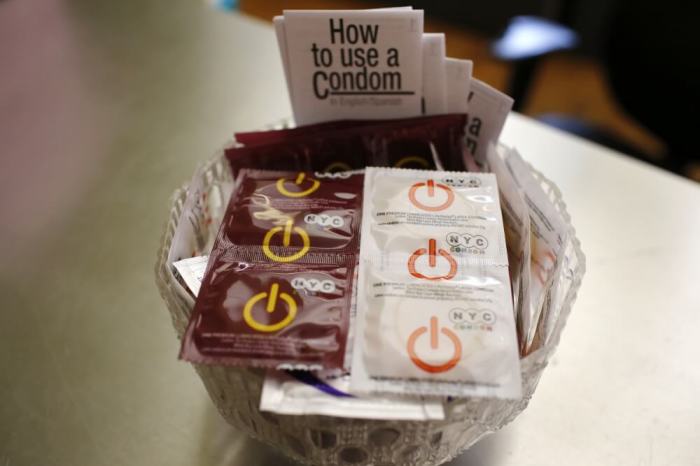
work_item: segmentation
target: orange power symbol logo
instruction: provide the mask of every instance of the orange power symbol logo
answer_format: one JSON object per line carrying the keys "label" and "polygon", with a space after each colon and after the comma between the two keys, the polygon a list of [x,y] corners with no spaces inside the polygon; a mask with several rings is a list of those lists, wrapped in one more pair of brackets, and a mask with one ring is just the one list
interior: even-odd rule
{"label": "orange power symbol logo", "polygon": [[[417,207],[422,210],[433,212],[444,210],[451,206],[454,200],[454,193],[449,186],[439,183],[436,184],[433,179],[429,179],[425,182],[414,183],[409,190],[408,195],[410,202]],[[427,205],[418,200],[416,194],[418,190],[423,187],[425,187],[427,191],[427,196],[431,199],[435,198],[436,194],[436,188],[438,188],[445,193],[446,198],[442,203],[435,205]]]}
{"label": "orange power symbol logo", "polygon": [[[436,240],[431,238],[428,242],[428,248],[421,248],[416,250],[409,258],[407,266],[410,274],[416,278],[430,280],[450,280],[457,274],[457,264],[454,258],[448,252],[441,248],[437,250]],[[430,268],[435,268],[437,265],[437,257],[438,255],[446,260],[450,266],[448,273],[441,275],[427,275],[416,270],[416,263],[418,258],[428,253],[428,264]]]}
{"label": "orange power symbol logo", "polygon": [[[270,288],[270,292],[262,292],[255,295],[248,300],[245,305],[243,311],[243,317],[246,324],[255,330],[268,333],[277,331],[289,325],[295,318],[297,311],[297,303],[289,293],[279,292],[279,283],[273,283]],[[267,298],[266,311],[269,313],[273,313],[277,305],[278,299],[282,300],[287,306],[287,316],[280,321],[274,324],[264,324],[257,321],[252,315],[253,307],[260,301]]]}
{"label": "orange power symbol logo", "polygon": [[449,360],[442,364],[434,364],[428,363],[418,356],[416,352],[416,344],[418,339],[424,334],[430,331],[430,348],[434,350],[438,349],[439,344],[438,325],[438,319],[435,315],[430,318],[430,329],[424,326],[420,327],[412,332],[407,341],[407,351],[411,360],[416,366],[425,371],[431,373],[440,373],[448,371],[457,365],[462,356],[462,345],[457,335],[450,329],[444,327],[439,331],[450,340],[453,346],[453,353]]}

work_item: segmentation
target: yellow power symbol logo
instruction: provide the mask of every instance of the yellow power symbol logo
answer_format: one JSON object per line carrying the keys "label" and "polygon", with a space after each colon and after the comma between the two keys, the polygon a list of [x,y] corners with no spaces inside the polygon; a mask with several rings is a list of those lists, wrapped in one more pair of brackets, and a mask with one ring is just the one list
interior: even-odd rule
{"label": "yellow power symbol logo", "polygon": [[394,165],[394,167],[401,168],[407,165],[412,164],[416,164],[426,168],[430,168],[430,165],[424,158],[416,156],[406,156],[397,161]]}
{"label": "yellow power symbol logo", "polygon": [[[292,262],[297,260],[304,256],[309,251],[310,245],[310,239],[305,230],[299,227],[294,227],[291,219],[286,221],[286,222],[284,227],[278,226],[271,229],[264,235],[262,249],[265,255],[270,259],[277,262]],[[281,232],[283,233],[282,241],[283,247],[289,247],[291,240],[292,231],[297,234],[302,238],[302,248],[295,253],[288,256],[282,256],[275,253],[270,249],[270,244],[274,235]]]}
{"label": "yellow power symbol logo", "polygon": [[[277,190],[283,195],[287,197],[297,198],[302,197],[308,196],[314,192],[319,188],[320,184],[319,180],[311,179],[310,177],[309,181],[311,181],[311,186],[307,189],[303,191],[296,192],[292,192],[286,189],[285,184],[288,181],[284,178],[279,178],[276,183]],[[299,172],[294,182],[298,186],[302,184],[305,180],[306,174],[302,172]]]}
{"label": "yellow power symbol logo", "polygon": [[[297,311],[297,305],[292,296],[284,292],[279,293],[279,283],[273,283],[270,288],[270,292],[262,292],[255,295],[248,300],[245,305],[243,311],[243,317],[246,324],[255,330],[268,333],[277,331],[289,325],[295,318]],[[286,317],[282,320],[274,324],[264,324],[257,321],[252,314],[253,307],[260,301],[265,299],[267,297],[266,311],[271,314],[275,310],[278,298],[285,302],[288,308]]]}

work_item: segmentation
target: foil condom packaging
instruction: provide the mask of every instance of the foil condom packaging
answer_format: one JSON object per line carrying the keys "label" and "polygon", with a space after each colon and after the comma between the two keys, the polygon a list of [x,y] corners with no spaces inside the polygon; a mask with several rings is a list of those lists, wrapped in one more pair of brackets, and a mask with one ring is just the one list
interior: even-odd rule
{"label": "foil condom packaging", "polygon": [[218,234],[182,346],[181,357],[191,362],[305,370],[340,369],[344,364],[356,263],[359,246],[363,177],[361,173],[324,173],[267,171],[242,169]]}
{"label": "foil condom packaging", "polygon": [[368,167],[365,176],[362,234],[358,285],[356,334],[353,347],[351,386],[353,393],[385,393],[437,396],[483,396],[518,399],[521,387],[518,350],[502,217],[496,180],[494,174],[391,169]]}
{"label": "foil condom packaging", "polygon": [[444,115],[380,121],[354,120],[330,122],[272,131],[235,133],[236,141],[243,146],[229,148],[225,152],[235,175],[240,168],[266,168],[273,167],[285,170],[335,172],[363,168],[367,166],[387,166],[401,168],[433,169],[443,167],[453,170],[463,170],[465,166],[464,153],[465,128],[467,121],[467,115],[450,114]]}

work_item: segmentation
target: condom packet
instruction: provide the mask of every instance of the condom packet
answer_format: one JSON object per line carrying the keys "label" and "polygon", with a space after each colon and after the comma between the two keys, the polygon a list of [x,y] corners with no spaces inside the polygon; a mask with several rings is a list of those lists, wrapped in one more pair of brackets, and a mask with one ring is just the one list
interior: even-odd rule
{"label": "condom packet", "polygon": [[466,115],[441,115],[395,120],[370,121],[366,120],[329,122],[272,131],[235,133],[237,142],[245,145],[228,148],[225,152],[235,176],[240,168],[270,168],[278,158],[283,169],[300,170],[335,171],[362,168],[367,165],[382,166],[395,166],[407,168],[435,168],[433,160],[436,155],[443,165],[452,169],[464,167],[463,156]]}
{"label": "condom packet", "polygon": [[520,397],[520,370],[504,233],[495,175],[394,169],[368,167],[365,173],[361,246],[357,295],[357,317],[352,361],[351,388],[353,393],[389,393],[404,395],[516,398]]}
{"label": "condom packet", "polygon": [[363,175],[359,173],[322,173],[251,170],[240,170],[235,188],[215,242],[182,346],[181,358],[198,363],[312,370],[340,369],[344,367],[355,271],[359,246],[358,239]]}
{"label": "condom packet", "polygon": [[353,148],[350,152],[327,150],[332,141],[326,141],[310,143],[294,144],[283,142],[262,145],[230,147],[224,150],[234,178],[238,177],[238,172],[242,169],[274,169],[284,171],[319,171],[323,172],[344,171],[363,168],[367,162],[367,156],[374,153],[373,149],[362,147],[362,144],[372,142],[367,138],[351,141],[346,138],[342,140],[333,141],[338,147]]}
{"label": "condom packet", "polygon": [[466,120],[466,115],[454,114],[428,117],[397,122],[384,127],[377,137],[377,149],[383,156],[384,166],[400,168],[433,169],[438,165],[448,167],[464,167],[461,154],[464,146],[464,135]]}
{"label": "condom packet", "polygon": [[496,176],[498,183],[506,237],[506,241],[509,246],[508,251],[508,258],[515,316],[521,355],[526,353],[527,336],[536,323],[531,321],[533,317],[530,307],[530,270],[531,260],[530,239],[531,235],[529,211],[522,191],[505,164],[503,157],[505,150],[503,146],[497,146],[490,144],[487,155],[488,169]]}
{"label": "condom packet", "polygon": [[325,173],[321,172],[289,172],[242,169],[237,178],[234,199],[229,205],[220,234],[220,245],[225,243],[236,246],[251,246],[260,249],[269,260],[281,263],[303,261],[306,254],[355,254],[359,247],[359,228],[361,217],[363,174],[354,172]]}
{"label": "condom packet", "polygon": [[373,201],[364,203],[363,218],[372,220],[366,223],[364,231],[371,235],[371,241],[362,241],[361,254],[363,258],[374,260],[379,257],[388,257],[392,255],[410,256],[412,261],[422,264],[428,256],[432,262],[442,257],[450,260],[440,260],[436,270],[449,263],[456,263],[462,259],[507,266],[507,256],[497,182],[494,174],[398,169],[382,169],[368,168],[365,175],[365,193],[371,193]]}
{"label": "condom packet", "polygon": [[517,398],[521,396],[520,367],[507,268],[481,264],[459,265],[459,273],[448,281],[422,281],[400,270],[402,263],[396,262],[380,267],[362,259],[360,267],[357,332],[352,361],[351,393],[392,393],[398,395]]}
{"label": "condom packet", "polygon": [[213,252],[182,346],[181,358],[196,363],[310,370],[343,368],[352,286],[354,259],[310,265],[269,263],[238,260],[237,250]]}
{"label": "condom packet", "polygon": [[489,143],[497,144],[506,119],[513,104],[513,98],[497,90],[478,79],[472,78],[469,95],[468,112],[468,118],[466,130],[466,146],[469,152],[476,162],[482,165],[486,163],[487,152]]}
{"label": "condom packet", "polygon": [[183,206],[181,219],[177,222],[166,262],[171,265],[180,260],[207,253],[211,250],[233,189],[233,181],[223,181],[215,193],[206,188],[203,168],[199,167],[195,172],[187,188],[187,196]]}
{"label": "condom packet", "polygon": [[551,325],[539,322],[543,319],[552,323],[556,321],[556,316],[542,316],[543,309],[555,308],[551,306],[546,306],[546,302],[558,294],[558,288],[553,281],[562,265],[563,250],[568,241],[568,229],[566,221],[556,209],[538,181],[534,177],[530,168],[515,149],[504,148],[503,160],[506,168],[522,192],[529,211],[531,233],[530,238],[530,281],[529,288],[530,302],[523,307],[523,311],[529,324],[525,346],[525,352],[531,352],[539,346],[534,343],[538,327]]}
{"label": "condom packet", "polygon": [[255,141],[245,145],[227,148],[225,153],[234,175],[242,168],[256,168],[267,169],[273,167],[285,170],[332,172],[359,169],[373,163],[383,164],[382,156],[376,152],[376,136],[360,127],[348,126],[339,124],[334,130],[332,125],[320,124],[318,128],[312,128],[307,135],[295,128],[271,131],[269,136],[259,133],[244,133],[241,139]]}
{"label": "condom packet", "polygon": [[444,420],[443,405],[441,399],[418,397],[412,398],[392,396],[358,396],[350,394],[350,376],[347,372],[340,374],[310,373],[306,371],[267,371],[264,381],[260,401],[260,410],[289,415],[320,415],[351,418],[393,420]]}
{"label": "condom packet", "polygon": [[558,335],[565,324],[566,320],[561,318],[560,314],[566,299],[575,281],[572,262],[576,260],[574,251],[576,247],[574,243],[573,235],[566,234],[560,255],[561,259],[553,273],[554,278],[546,293],[532,346],[527,349],[530,353],[540,348],[551,341],[552,335]]}
{"label": "condom packet", "polygon": [[338,120],[313,124],[259,131],[244,131],[234,133],[236,142],[246,147],[294,141],[294,139],[302,137],[321,136],[325,133],[327,134],[338,129],[346,129],[378,123],[377,121],[357,120]]}
{"label": "condom packet", "polygon": [[[360,133],[376,134],[396,128],[409,130],[420,127],[423,131],[427,129],[437,137],[445,137],[442,132],[447,128],[460,130],[466,122],[463,115],[455,114],[443,114],[396,119],[378,120],[339,120],[279,129],[262,131],[237,132],[233,134],[237,142],[246,146],[251,146],[285,142],[291,143],[300,138],[321,137],[325,139],[333,139],[337,137],[343,137],[343,131],[364,128]],[[337,135],[335,131],[341,131]]]}

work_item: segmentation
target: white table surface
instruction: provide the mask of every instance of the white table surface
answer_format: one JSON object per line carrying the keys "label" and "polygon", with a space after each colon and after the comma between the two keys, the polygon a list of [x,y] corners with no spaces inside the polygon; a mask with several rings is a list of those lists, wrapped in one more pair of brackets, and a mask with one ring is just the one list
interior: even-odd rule
{"label": "white table surface", "polygon": [[[0,465],[232,465],[287,465],[279,455],[222,422],[192,368],[176,359],[178,344],[153,280],[153,265],[170,193],[235,130],[249,130],[291,114],[273,32],[267,24],[212,10],[203,2],[97,2],[84,0],[71,2],[0,2],[0,63],[9,64],[0,75],[0,109],[0,138],[3,142],[1,213],[6,220],[0,229],[3,260],[0,269]],[[700,439],[700,245],[700,186],[512,114],[501,140],[518,147],[525,157],[561,188],[587,257],[587,273],[558,351],[527,410],[508,427],[485,439],[454,461],[452,465],[700,465],[696,450]]]}

